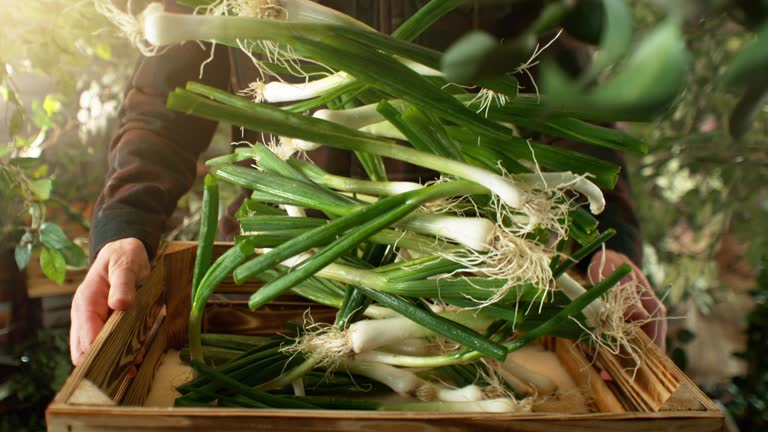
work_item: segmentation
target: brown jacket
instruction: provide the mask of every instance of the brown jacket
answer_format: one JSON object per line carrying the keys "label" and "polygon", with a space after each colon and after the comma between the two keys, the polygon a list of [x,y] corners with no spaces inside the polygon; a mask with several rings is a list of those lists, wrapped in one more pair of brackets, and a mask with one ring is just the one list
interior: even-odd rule
{"label": "brown jacket", "polygon": [[[168,219],[176,207],[178,199],[191,188],[196,175],[196,161],[209,145],[216,126],[213,122],[171,111],[165,108],[167,93],[177,87],[182,87],[189,81],[197,81],[234,92],[244,89],[258,77],[249,59],[237,50],[221,46],[216,47],[215,56],[205,67],[203,77],[199,77],[200,66],[211,54],[195,43],[186,43],[169,49],[162,55],[140,59],[125,95],[119,115],[119,129],[111,144],[110,165],[105,186],[97,202],[91,230],[91,255],[92,259],[104,244],[120,238],[135,237],[143,241],[151,257],[155,253]],[[480,8],[462,8],[445,17],[422,36],[417,42],[438,49],[443,49],[468,29],[480,27],[503,37],[511,34],[529,19],[525,14],[504,10],[502,6],[488,6]],[[623,175],[614,191],[605,191],[608,204],[605,214],[601,218],[601,227],[616,227],[619,234],[609,243],[610,247],[626,254],[640,265],[642,258],[639,229],[630,198],[627,177]],[[389,33],[426,1],[411,0],[327,0],[322,3],[355,16],[382,31]],[[362,177],[363,171],[351,153],[332,149],[323,149],[312,153],[312,160],[333,173]],[[564,146],[607,159],[623,165],[623,158],[619,152],[555,139],[552,144]],[[426,170],[389,160],[388,172],[391,179],[415,179],[428,174]],[[233,128],[233,141],[259,141],[260,133],[246,130],[243,137],[239,128]]]}

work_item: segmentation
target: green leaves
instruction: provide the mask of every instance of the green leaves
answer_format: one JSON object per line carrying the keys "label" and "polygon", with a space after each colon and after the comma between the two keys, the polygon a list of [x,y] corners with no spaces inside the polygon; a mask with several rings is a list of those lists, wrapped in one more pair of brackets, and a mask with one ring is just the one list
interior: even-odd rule
{"label": "green leaves", "polygon": [[764,24],[754,40],[743,48],[730,62],[721,79],[726,86],[741,91],[741,97],[732,112],[729,121],[729,131],[732,137],[740,139],[750,130],[754,122],[755,117],[765,103],[768,98],[768,79],[765,75],[768,71],[768,24]]}
{"label": "green leaves", "polygon": [[14,138],[20,134],[25,124],[26,118],[23,110],[16,108],[8,121],[8,131],[9,137]]}
{"label": "green leaves", "polygon": [[765,76],[768,65],[768,24],[765,24],[757,34],[755,40],[748,44],[731,60],[721,78],[725,85],[734,88],[743,88],[756,79]]}
{"label": "green leaves", "polygon": [[44,247],[41,252],[40,258],[40,262],[43,273],[49,278],[59,284],[63,284],[66,273],[66,263],[63,255],[57,250]]}
{"label": "green leaves", "polygon": [[43,223],[40,229],[40,241],[46,246],[53,249],[61,249],[67,247],[72,243],[61,228],[57,225],[52,223]]}
{"label": "green leaves", "polygon": [[16,246],[14,251],[14,255],[17,266],[20,270],[24,270],[28,265],[32,254],[33,240],[34,240],[32,234],[27,231],[22,237],[20,241]]}
{"label": "green leaves", "polygon": [[66,247],[59,250],[64,258],[66,264],[71,267],[80,268],[86,267],[88,264],[88,257],[84,250],[79,246],[71,242],[70,241],[70,245]]}
{"label": "green leaves", "polygon": [[43,201],[49,200],[53,184],[51,179],[45,178],[47,179],[40,179],[29,182],[29,187],[33,194],[35,199]]}
{"label": "green leaves", "polygon": [[14,253],[16,264],[20,270],[26,269],[33,255],[33,248],[38,242],[43,246],[40,252],[40,264],[44,274],[52,280],[60,284],[64,281],[67,266],[74,267],[85,267],[88,263],[88,258],[82,248],[70,240],[61,228],[56,224],[47,222],[42,224],[36,238],[34,233],[28,231],[24,234],[15,248]]}
{"label": "green leaves", "polygon": [[611,121],[643,121],[651,119],[660,112],[669,107],[685,87],[687,71],[688,55],[678,23],[670,18],[656,28],[640,42],[623,64],[617,67],[612,75],[603,83],[593,89],[585,89],[581,83],[571,80],[557,67],[552,63],[542,64],[542,88],[550,100],[546,101],[559,109],[577,109],[586,106],[590,118]]}
{"label": "green leaves", "polygon": [[4,167],[0,165],[0,194],[9,194],[14,186],[15,182],[11,173]]}
{"label": "green leaves", "polygon": [[450,47],[441,58],[441,69],[449,81],[466,84],[473,82],[481,72],[484,62],[500,45],[499,41],[494,37],[486,32],[480,31],[474,31],[467,34],[461,38]]}
{"label": "green leaves", "polygon": [[588,82],[598,76],[602,71],[616,63],[623,57],[628,50],[632,40],[633,28],[633,21],[631,13],[625,1],[607,0],[602,1],[603,20],[601,28],[600,45],[593,61],[589,69],[582,78],[583,82]]}
{"label": "green leaves", "polygon": [[509,90],[503,91],[497,84],[503,85],[508,73],[513,73],[531,56],[535,48],[535,38],[531,35],[525,34],[519,38],[503,43],[487,33],[480,31],[473,31],[462,37],[450,47],[441,58],[441,69],[447,80],[465,85],[478,84],[485,85],[486,83],[495,90],[514,97],[517,91],[517,85],[510,86]]}
{"label": "green leaves", "polygon": [[87,257],[83,249],[70,240],[63,230],[57,224],[47,222],[42,224],[39,233],[41,243],[46,247],[59,253],[64,260],[65,264],[74,267],[83,267],[87,265]]}

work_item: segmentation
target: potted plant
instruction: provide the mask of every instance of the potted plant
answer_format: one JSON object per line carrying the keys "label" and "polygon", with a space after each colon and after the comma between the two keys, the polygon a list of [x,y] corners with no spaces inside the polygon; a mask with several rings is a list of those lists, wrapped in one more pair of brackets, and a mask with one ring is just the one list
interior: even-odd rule
{"label": "potted plant", "polygon": [[[29,262],[35,250],[39,250],[40,263],[47,277],[59,282],[63,280],[66,266],[83,266],[87,262],[82,248],[71,241],[59,225],[70,219],[84,226],[79,235],[87,231],[87,215],[82,214],[98,192],[105,167],[106,142],[133,56],[117,54],[126,44],[106,31],[106,21],[90,3],[69,0],[32,2],[14,8],[0,34],[3,41],[11,41],[0,49],[0,91],[5,122],[0,128],[0,196],[7,204],[0,211],[0,249],[12,248],[17,266],[23,269]],[[84,204],[72,205],[80,200]]]}
{"label": "potted plant", "polygon": [[[0,31],[0,37],[4,42],[0,50],[0,185],[0,332],[10,326],[12,313],[19,317],[26,293],[22,271],[32,264],[40,269],[46,278],[58,284],[65,282],[68,269],[84,268],[88,265],[85,243],[88,226],[88,209],[97,196],[106,167],[107,142],[133,56],[123,56],[119,50],[126,44],[105,31],[106,21],[89,2],[44,0],[15,5],[0,12],[6,23]],[[17,344],[25,335],[20,334],[13,339]]]}

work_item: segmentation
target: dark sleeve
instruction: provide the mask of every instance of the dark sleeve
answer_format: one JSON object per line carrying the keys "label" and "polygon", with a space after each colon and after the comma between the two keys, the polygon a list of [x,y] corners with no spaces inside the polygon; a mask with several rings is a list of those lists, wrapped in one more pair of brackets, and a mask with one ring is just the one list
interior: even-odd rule
{"label": "dark sleeve", "polygon": [[168,110],[165,106],[168,93],[176,87],[182,87],[189,81],[198,81],[221,88],[226,88],[229,82],[229,63],[226,49],[217,48],[215,58],[205,66],[203,78],[199,79],[200,65],[210,57],[209,45],[205,49],[196,43],[187,43],[169,49],[161,55],[141,58],[127,89],[118,116],[118,129],[111,143],[109,157],[109,167],[105,184],[96,203],[90,236],[90,254],[92,260],[105,243],[122,238],[135,237],[143,241],[151,258],[156,252],[166,221],[175,209],[178,199],[191,188],[196,175],[196,160],[209,144],[217,123]]}

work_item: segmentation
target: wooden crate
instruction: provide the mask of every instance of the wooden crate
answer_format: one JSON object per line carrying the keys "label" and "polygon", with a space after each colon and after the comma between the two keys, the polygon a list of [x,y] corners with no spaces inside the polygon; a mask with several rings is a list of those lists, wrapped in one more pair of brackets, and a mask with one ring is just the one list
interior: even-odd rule
{"label": "wooden crate", "polygon": [[63,283],[59,284],[53,281],[44,274],[40,265],[39,260],[35,259],[30,261],[26,271],[26,281],[28,294],[29,298],[39,298],[63,295],[72,295],[83,280],[87,272],[87,269],[68,269]]}
{"label": "wooden crate", "polygon": [[[151,275],[138,291],[135,305],[130,310],[113,314],[80,365],[73,372],[47,410],[48,431],[59,432],[102,431],[174,431],[187,430],[248,431],[259,430],[282,431],[436,430],[445,431],[613,431],[630,432],[643,431],[708,432],[721,431],[723,424],[723,414],[679,369],[644,336],[638,336],[647,346],[643,365],[632,379],[620,357],[602,356],[599,360],[610,372],[612,380],[604,381],[572,342],[556,339],[541,341],[557,355],[576,383],[590,389],[598,412],[588,414],[550,413],[515,414],[288,410],[266,409],[262,410],[203,408],[150,408],[141,406],[147,394],[157,366],[167,348],[179,348],[184,344],[190,300],[189,291],[196,248],[196,243],[169,243],[154,263]],[[208,311],[206,323],[212,330],[215,326],[269,333],[282,328],[287,319],[300,319],[305,305],[300,301],[290,300],[286,302],[274,302],[255,314],[241,313],[237,306],[219,304]],[[230,285],[224,288],[235,292],[240,288]],[[218,254],[225,250],[225,245],[217,245]],[[315,308],[312,313],[322,315],[322,308]],[[82,400],[89,400],[88,405],[78,404]]]}

